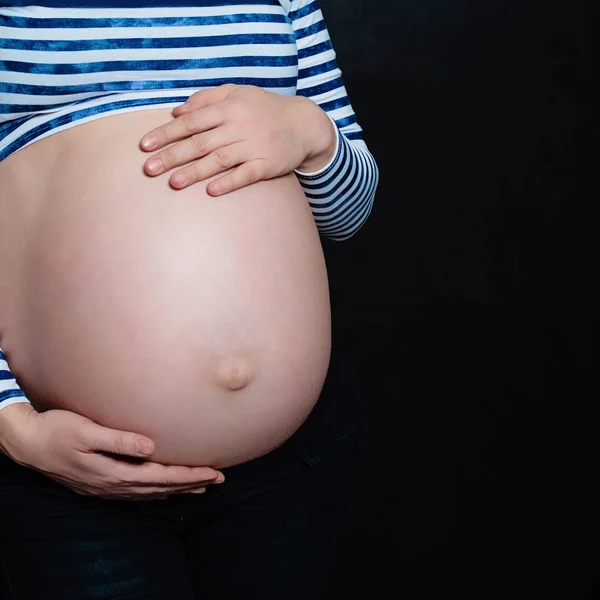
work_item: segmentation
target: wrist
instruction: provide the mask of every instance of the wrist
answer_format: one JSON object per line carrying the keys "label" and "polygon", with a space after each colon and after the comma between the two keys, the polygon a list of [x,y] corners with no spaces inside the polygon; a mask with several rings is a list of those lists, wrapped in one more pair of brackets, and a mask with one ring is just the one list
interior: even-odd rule
{"label": "wrist", "polygon": [[28,421],[38,414],[31,404],[27,403],[18,403],[9,406],[0,411],[0,452],[1,452],[12,458],[23,442],[23,437]]}
{"label": "wrist", "polygon": [[333,161],[337,153],[339,132],[333,120],[314,102],[307,98],[303,98],[305,111],[301,120],[305,142],[306,156],[301,165],[297,166],[296,171],[302,174],[312,174],[322,170]]}

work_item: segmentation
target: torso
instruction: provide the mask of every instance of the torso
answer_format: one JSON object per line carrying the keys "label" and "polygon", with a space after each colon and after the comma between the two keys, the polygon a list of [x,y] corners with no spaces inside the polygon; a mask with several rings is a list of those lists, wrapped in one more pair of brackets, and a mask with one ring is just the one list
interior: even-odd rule
{"label": "torso", "polygon": [[330,348],[330,320],[327,278],[320,242],[309,206],[294,175],[258,183],[216,199],[205,193],[206,182],[177,192],[169,187],[167,174],[151,180],[141,171],[146,156],[137,146],[143,134],[171,118],[169,109],[153,109],[102,118],[42,139],[0,162],[0,341],[19,380],[38,409],[58,407],[76,411],[106,426],[143,433],[156,440],[157,462],[222,467],[241,463],[271,451],[291,436],[311,411],[319,395],[327,371]]}

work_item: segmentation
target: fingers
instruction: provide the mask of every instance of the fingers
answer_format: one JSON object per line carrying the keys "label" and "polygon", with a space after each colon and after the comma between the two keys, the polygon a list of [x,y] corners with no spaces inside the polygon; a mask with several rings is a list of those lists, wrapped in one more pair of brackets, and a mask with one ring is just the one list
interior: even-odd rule
{"label": "fingers", "polygon": [[205,486],[201,488],[190,488],[174,490],[167,492],[161,488],[133,488],[126,493],[115,498],[133,501],[165,500],[174,495],[191,494],[197,495],[206,493],[207,489]]}
{"label": "fingers", "polygon": [[[248,181],[247,185],[259,180],[263,176],[262,169],[262,161],[259,159],[246,162],[251,152],[246,142],[239,142],[224,147],[220,147],[203,158],[188,165],[184,168],[174,173],[170,178],[171,185],[178,190],[215,176],[240,165],[243,170],[232,182],[244,179]],[[212,183],[207,191],[217,194],[221,184]]]}
{"label": "fingers", "polygon": [[95,473],[94,482],[91,487],[84,484],[80,493],[113,499],[142,500],[163,499],[175,494],[201,494],[205,492],[208,485],[221,484],[226,479],[222,473],[209,467],[166,466],[148,462],[137,465],[132,465],[99,454],[86,456],[87,471]]}
{"label": "fingers", "polygon": [[83,432],[83,442],[86,447],[85,451],[94,452],[101,451],[121,455],[133,457],[149,457],[155,452],[155,446],[153,440],[140,434],[110,429],[96,424],[88,426]]}
{"label": "fingers", "polygon": [[224,474],[209,467],[166,466],[155,463],[147,462],[140,465],[120,464],[112,468],[112,475],[121,482],[132,487],[143,487],[160,488],[164,491],[185,488],[204,487],[209,484],[216,484],[224,482]]}
{"label": "fingers", "polygon": [[222,112],[219,107],[213,106],[209,106],[202,110],[195,110],[191,112],[187,112],[163,125],[147,133],[141,140],[141,148],[146,151],[150,151],[157,150],[175,142],[186,139],[195,134],[206,132],[217,127],[222,124]]}
{"label": "fingers", "polygon": [[178,106],[173,110],[173,115],[177,117],[191,110],[196,110],[219,102],[223,100],[233,91],[241,86],[234,84],[226,84],[208,89],[201,90],[191,95],[185,103]]}
{"label": "fingers", "polygon": [[201,486],[211,483],[219,483],[225,480],[222,473],[210,467],[192,467],[172,465],[163,465],[151,462],[144,462],[139,465],[109,457],[98,452],[104,452],[116,455],[136,457],[142,456],[138,449],[139,445],[146,446],[143,456],[148,457],[146,451],[151,448],[154,453],[154,444],[151,439],[141,435],[112,429],[94,425],[85,431],[84,436],[86,447],[86,462],[89,466],[93,465],[96,472],[101,475],[110,475],[116,484],[123,483],[134,486],[155,486],[166,487]]}
{"label": "fingers", "polygon": [[238,141],[239,133],[227,127],[221,127],[192,135],[170,146],[147,160],[144,165],[145,173],[151,176],[156,176],[175,168],[186,164],[203,157],[214,151]]}
{"label": "fingers", "polygon": [[210,182],[207,188],[208,193],[214,196],[223,195],[252,184],[267,178],[263,167],[264,159],[247,162],[241,165],[230,173]]}
{"label": "fingers", "polygon": [[143,502],[157,500],[166,500],[174,495],[191,494],[197,495],[206,493],[206,488],[196,488],[181,490],[165,492],[165,490],[160,488],[132,488],[127,490],[109,494],[91,494],[84,491],[76,492],[85,496],[92,495],[101,497],[107,500],[114,500],[134,502]]}

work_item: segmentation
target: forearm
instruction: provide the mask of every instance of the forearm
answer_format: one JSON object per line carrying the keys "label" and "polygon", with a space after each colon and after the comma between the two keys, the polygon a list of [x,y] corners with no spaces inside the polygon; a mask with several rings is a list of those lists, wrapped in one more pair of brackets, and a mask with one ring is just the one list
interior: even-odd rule
{"label": "forearm", "polygon": [[[321,144],[323,139],[331,141],[331,132],[336,136],[335,152],[331,152],[332,146],[323,146],[311,163],[305,162],[295,172],[309,202],[319,231],[323,236],[339,241],[347,239],[356,233],[366,221],[371,211],[379,178],[379,173],[375,160],[363,139],[362,131],[348,97],[336,59],[336,55],[317,0],[291,0],[289,16],[292,20],[298,48],[298,78],[297,95],[310,99],[323,114],[309,123],[317,123],[320,133],[310,132]],[[322,117],[327,117],[329,122],[324,121]]]}
{"label": "forearm", "polygon": [[17,383],[15,377],[10,371],[6,358],[0,348],[0,452],[12,457],[18,441],[19,432],[22,428],[23,422],[34,409],[22,390]]}
{"label": "forearm", "polygon": [[339,134],[336,124],[318,104],[308,98],[298,95],[295,99],[296,104],[294,120],[300,124],[300,131],[305,140],[305,150],[307,154],[305,160],[294,170],[298,175],[320,172],[327,168],[335,158],[338,150],[339,142]]}
{"label": "forearm", "polygon": [[17,449],[23,446],[22,438],[22,434],[25,429],[26,420],[36,411],[30,403],[18,403],[10,405],[0,412],[0,452],[12,458],[13,457],[23,452]]}

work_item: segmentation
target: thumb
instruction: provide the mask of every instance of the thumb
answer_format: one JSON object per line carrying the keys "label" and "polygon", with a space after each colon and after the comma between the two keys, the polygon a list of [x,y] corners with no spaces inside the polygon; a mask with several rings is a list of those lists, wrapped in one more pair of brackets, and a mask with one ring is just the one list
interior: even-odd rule
{"label": "thumb", "polygon": [[152,455],[155,450],[155,445],[152,439],[140,434],[112,429],[95,424],[86,430],[85,438],[85,442],[89,450],[107,452],[115,454],[136,457],[146,457]]}

